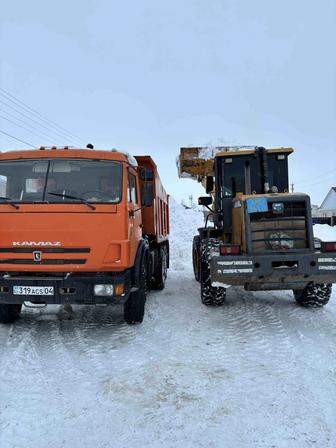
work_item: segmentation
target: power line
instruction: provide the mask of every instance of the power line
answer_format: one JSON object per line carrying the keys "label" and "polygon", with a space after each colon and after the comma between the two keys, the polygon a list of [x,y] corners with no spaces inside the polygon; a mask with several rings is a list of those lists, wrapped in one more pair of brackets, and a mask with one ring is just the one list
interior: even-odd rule
{"label": "power line", "polygon": [[[0,112],[3,113],[8,116],[15,119],[17,121],[24,124],[25,125],[29,126],[30,129],[36,130],[39,136],[44,136],[43,138],[47,137],[48,138],[53,140],[54,138],[45,132],[40,130],[14,115],[2,109],[0,109]],[[16,121],[15,124],[17,124]]]}
{"label": "power line", "polygon": [[323,183],[323,182],[327,182],[331,181],[335,178],[335,174],[333,173],[334,174],[329,174],[329,175],[325,177],[319,176],[309,182],[300,183],[298,182],[297,184],[304,187],[306,186],[310,186]]}
{"label": "power line", "polygon": [[19,124],[12,120],[7,118],[0,114],[0,118],[4,119],[9,122],[15,125],[16,126],[21,128],[33,134],[34,134],[40,138],[46,138],[36,133],[30,129],[25,126]]}
{"label": "power line", "polygon": [[[335,169],[325,172],[320,174],[316,179],[318,179],[325,176],[330,174],[334,174],[335,173]],[[298,181],[297,182],[297,183],[302,184],[310,183],[312,181],[312,177],[308,178],[302,179]]]}
{"label": "power line", "polygon": [[0,134],[1,133],[14,139],[31,147],[35,149],[36,147],[29,143],[10,134],[4,131],[0,130]]}
{"label": "power line", "polygon": [[30,117],[26,114],[18,110],[14,107],[8,104],[2,100],[0,98],[0,103],[4,104],[5,105],[16,112],[17,113],[27,118],[38,125],[48,130],[48,132],[52,132],[52,133],[56,134],[64,139],[65,138],[70,138],[63,135],[57,131],[50,128],[40,123],[34,119]]}
{"label": "power line", "polygon": [[42,120],[50,125],[55,128],[60,130],[64,133],[68,134],[68,139],[70,135],[71,138],[79,139],[79,141],[82,141],[82,139],[65,128],[59,125],[55,122],[47,118],[35,109],[31,107],[10,93],[4,89],[0,87],[0,94],[8,100],[27,111],[34,114],[34,115],[39,117],[40,120]]}

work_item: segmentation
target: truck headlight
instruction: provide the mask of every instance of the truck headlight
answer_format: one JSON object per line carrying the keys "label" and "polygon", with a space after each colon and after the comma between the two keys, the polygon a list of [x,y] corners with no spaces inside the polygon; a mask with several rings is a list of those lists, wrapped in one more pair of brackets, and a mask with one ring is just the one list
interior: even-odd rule
{"label": "truck headlight", "polygon": [[114,288],[112,284],[98,284],[94,285],[94,295],[97,296],[113,296],[114,290]]}

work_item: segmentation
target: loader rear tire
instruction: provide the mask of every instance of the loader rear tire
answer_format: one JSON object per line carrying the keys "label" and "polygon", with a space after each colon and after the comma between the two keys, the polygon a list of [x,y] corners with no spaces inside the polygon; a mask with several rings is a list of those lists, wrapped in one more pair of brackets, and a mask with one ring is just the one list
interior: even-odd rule
{"label": "loader rear tire", "polygon": [[0,323],[4,324],[13,323],[18,317],[20,313],[22,308],[22,304],[0,304]]}
{"label": "loader rear tire", "polygon": [[147,274],[145,260],[143,260],[141,268],[141,272],[139,281],[138,290],[130,293],[130,295],[128,299],[124,305],[124,319],[126,323],[130,325],[142,323],[144,315],[146,298],[147,280]]}
{"label": "loader rear tire", "polygon": [[195,280],[199,282],[200,280],[200,248],[201,240],[199,235],[195,236],[194,236],[193,240],[192,253],[193,269]]}
{"label": "loader rear tire", "polygon": [[221,306],[224,304],[226,297],[226,289],[222,287],[213,287],[211,280],[209,259],[211,249],[216,248],[219,244],[218,240],[210,238],[205,240],[201,241],[200,250],[201,252],[200,269],[201,299],[202,303],[207,306]]}
{"label": "loader rear tire", "polygon": [[331,296],[332,290],[332,284],[326,284],[310,283],[306,288],[299,290],[294,290],[294,297],[298,304],[304,307],[319,308],[324,306],[328,303]]}

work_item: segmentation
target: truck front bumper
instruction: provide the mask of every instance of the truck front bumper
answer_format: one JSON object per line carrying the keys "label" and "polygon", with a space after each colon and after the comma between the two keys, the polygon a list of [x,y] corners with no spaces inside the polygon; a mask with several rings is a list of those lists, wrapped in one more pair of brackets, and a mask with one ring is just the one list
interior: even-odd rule
{"label": "truck front bumper", "polygon": [[[129,270],[121,273],[102,273],[97,275],[88,273],[74,274],[60,274],[56,276],[33,276],[28,273],[17,275],[3,274],[0,278],[0,303],[13,304],[20,304],[28,301],[37,304],[83,304],[87,305],[112,304],[124,303],[127,299],[131,291],[131,276]],[[124,285],[123,293],[119,295],[99,296],[94,294],[94,285],[113,285],[115,290],[115,285]],[[29,287],[41,288],[42,290],[53,287],[53,295],[21,295],[15,294],[15,291],[27,291]]]}
{"label": "truck front bumper", "polygon": [[322,283],[336,283],[336,252],[328,253],[314,252],[310,253],[272,254],[227,256],[213,255],[210,262],[211,281],[213,286],[238,285],[244,285],[246,289],[253,290],[267,290],[300,289],[304,288],[309,282]]}

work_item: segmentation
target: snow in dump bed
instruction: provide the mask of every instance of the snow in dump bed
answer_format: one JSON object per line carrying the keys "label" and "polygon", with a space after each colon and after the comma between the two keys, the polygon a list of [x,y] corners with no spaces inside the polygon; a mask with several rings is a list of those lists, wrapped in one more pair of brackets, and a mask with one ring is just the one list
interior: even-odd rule
{"label": "snow in dump bed", "polygon": [[171,267],[165,291],[148,294],[144,324],[140,326],[128,326],[123,322],[121,307],[102,308],[76,307],[73,321],[69,321],[60,307],[49,307],[40,311],[26,310],[13,326],[0,326],[0,446],[6,448],[143,448],[298,448],[313,447],[334,448],[336,444],[336,349],[336,293],[324,309],[304,309],[297,306],[291,292],[249,292],[233,287],[229,289],[226,306],[208,309],[200,304],[199,285],[194,281],[191,265],[191,243],[196,228],[202,223],[201,214],[184,208],[171,200]]}

